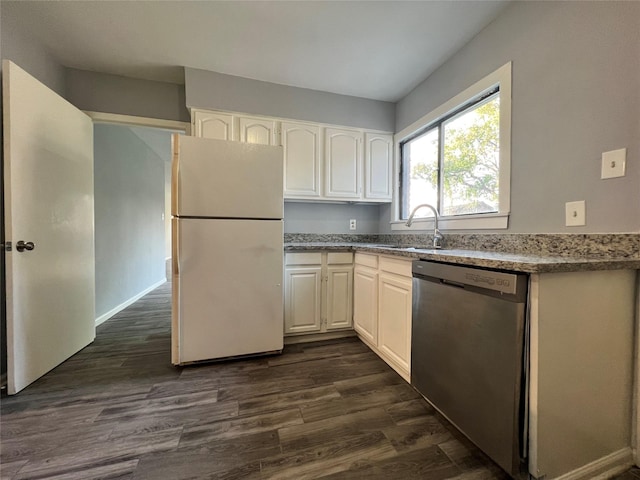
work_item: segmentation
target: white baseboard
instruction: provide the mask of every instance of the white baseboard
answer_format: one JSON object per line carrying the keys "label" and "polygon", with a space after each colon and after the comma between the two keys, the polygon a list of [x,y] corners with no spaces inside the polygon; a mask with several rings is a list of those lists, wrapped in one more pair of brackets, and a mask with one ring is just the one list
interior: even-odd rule
{"label": "white baseboard", "polygon": [[555,478],[555,480],[603,480],[611,478],[616,475],[623,472],[629,468],[634,464],[634,459],[632,449],[627,447],[608,455],[577,469]]}
{"label": "white baseboard", "polygon": [[95,325],[98,326],[106,321],[127,307],[134,303],[138,300],[158,287],[166,283],[166,279],[163,279],[152,285],[143,291],[95,319]]}
{"label": "white baseboard", "polygon": [[399,374],[407,383],[411,384],[410,371],[405,370],[402,366],[397,363],[392,357],[386,354],[381,350],[374,344],[370,342],[367,338],[362,335],[356,330],[356,333],[359,339],[366,345],[384,361],[389,366]]}
{"label": "white baseboard", "polygon": [[295,344],[329,340],[352,337],[356,335],[353,330],[345,330],[341,331],[310,334],[289,335],[284,337],[284,345],[288,345]]}

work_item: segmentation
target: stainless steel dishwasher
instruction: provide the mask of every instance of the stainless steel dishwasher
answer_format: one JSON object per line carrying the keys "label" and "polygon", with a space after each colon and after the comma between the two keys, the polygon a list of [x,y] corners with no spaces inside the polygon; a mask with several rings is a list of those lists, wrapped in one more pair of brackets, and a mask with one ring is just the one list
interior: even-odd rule
{"label": "stainless steel dishwasher", "polygon": [[517,476],[526,450],[526,394],[524,390],[526,369],[525,327],[527,275],[450,265],[419,260],[413,262],[413,292],[411,370],[411,383],[427,400],[484,452],[512,476]]}

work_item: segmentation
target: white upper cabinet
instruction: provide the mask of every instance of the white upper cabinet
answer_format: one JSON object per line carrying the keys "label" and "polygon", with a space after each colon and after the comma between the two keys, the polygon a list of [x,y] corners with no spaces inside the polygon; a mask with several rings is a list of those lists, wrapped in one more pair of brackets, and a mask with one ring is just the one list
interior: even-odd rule
{"label": "white upper cabinet", "polygon": [[266,145],[282,145],[284,152],[284,199],[295,201],[341,201],[371,203],[388,203],[392,201],[393,169],[393,136],[388,133],[276,118],[244,115],[240,113],[232,113],[192,109],[192,135],[199,137]]}
{"label": "white upper cabinet", "polygon": [[224,140],[237,140],[234,117],[229,114],[205,111],[193,110],[193,131],[195,136],[205,138]]}
{"label": "white upper cabinet", "polygon": [[281,122],[281,137],[284,150],[284,170],[285,174],[284,185],[284,195],[288,198],[320,198],[321,192],[320,126],[315,125],[299,123]]}
{"label": "white upper cabinet", "polygon": [[277,145],[277,122],[269,119],[246,117],[240,117],[239,121],[240,141],[247,143],[265,145]]}
{"label": "white upper cabinet", "polygon": [[331,128],[325,128],[325,135],[325,196],[338,199],[359,199],[361,195],[362,135],[362,131]]}
{"label": "white upper cabinet", "polygon": [[364,166],[365,186],[364,199],[385,200],[392,201],[393,155],[393,136],[388,134],[365,133],[365,159]]}

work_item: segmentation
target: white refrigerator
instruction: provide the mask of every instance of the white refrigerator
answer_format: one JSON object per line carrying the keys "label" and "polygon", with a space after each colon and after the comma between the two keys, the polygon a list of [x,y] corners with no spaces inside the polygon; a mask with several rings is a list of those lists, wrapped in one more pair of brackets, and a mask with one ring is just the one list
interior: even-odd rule
{"label": "white refrigerator", "polygon": [[283,345],[283,148],[175,135],[172,139],[172,283],[173,294],[172,317],[172,364],[180,365],[209,360],[259,354],[281,352]]}

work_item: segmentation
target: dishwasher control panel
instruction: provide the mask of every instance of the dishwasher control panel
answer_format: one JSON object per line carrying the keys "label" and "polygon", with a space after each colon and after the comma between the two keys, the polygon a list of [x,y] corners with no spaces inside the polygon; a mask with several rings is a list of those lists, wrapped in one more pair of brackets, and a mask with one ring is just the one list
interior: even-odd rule
{"label": "dishwasher control panel", "polygon": [[444,264],[421,260],[413,261],[413,266],[412,270],[414,275],[430,277],[446,283],[463,286],[467,285],[497,292],[504,294],[517,295],[522,291],[526,290],[526,275],[522,274],[511,273],[461,266]]}

